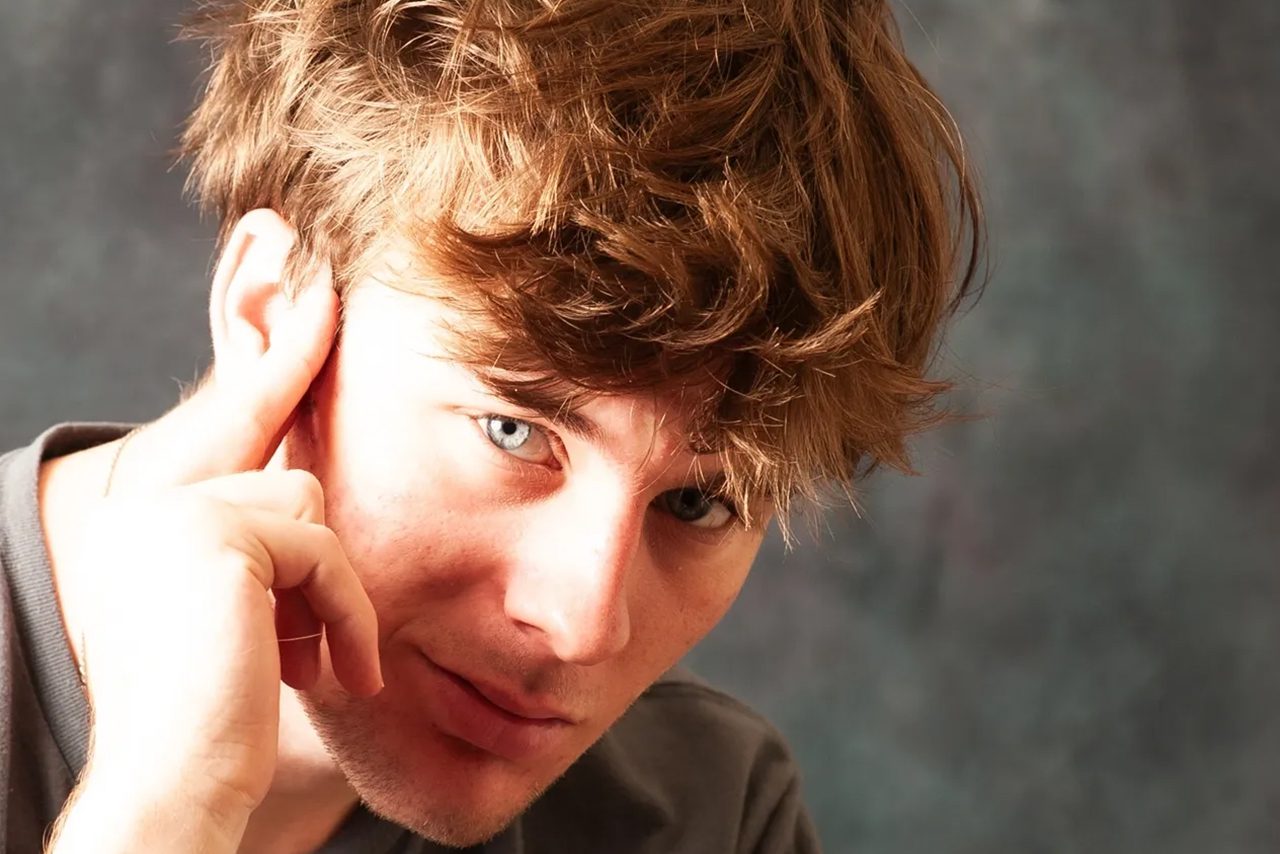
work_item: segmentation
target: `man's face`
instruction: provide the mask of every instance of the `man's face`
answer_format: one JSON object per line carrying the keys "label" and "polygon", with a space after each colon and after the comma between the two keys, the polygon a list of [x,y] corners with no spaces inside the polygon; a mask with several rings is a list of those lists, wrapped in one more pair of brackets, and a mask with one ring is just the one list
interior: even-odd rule
{"label": "man's face", "polygon": [[695,490],[718,474],[718,461],[690,453],[683,438],[686,412],[652,393],[591,398],[577,410],[582,422],[569,427],[520,410],[491,393],[473,374],[445,357],[438,302],[366,283],[348,299],[341,344],[313,389],[314,410],[296,425],[286,445],[290,465],[312,469],[327,490],[326,522],[339,536],[377,611],[385,689],[373,699],[353,699],[337,685],[326,662],[320,685],[302,698],[313,723],[362,797],[378,812],[441,841],[468,845],[500,831],[607,729],[633,700],[721,619],[738,592],[761,542],[763,524],[746,531],[726,505]]}

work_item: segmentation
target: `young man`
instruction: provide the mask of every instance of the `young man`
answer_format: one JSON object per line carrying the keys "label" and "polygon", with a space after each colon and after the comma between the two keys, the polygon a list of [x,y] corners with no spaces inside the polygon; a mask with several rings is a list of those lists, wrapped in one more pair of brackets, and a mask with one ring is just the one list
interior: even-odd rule
{"label": "young man", "polygon": [[64,424],[0,462],[0,553],[10,594],[4,610],[5,834],[10,850],[94,851],[409,852],[448,846],[495,852],[816,851],[795,767],[776,733],[752,712],[674,667],[734,601],[768,525],[880,462],[905,468],[904,437],[936,417],[930,403],[942,386],[924,375],[942,320],[966,291],[974,266],[951,275],[978,209],[952,125],[903,55],[885,4],[867,1],[545,0],[254,0],[217,7],[201,25],[213,45],[212,78],[184,136],[196,189],[224,222],[211,302],[214,369],[194,394],[157,422],[139,429]]}

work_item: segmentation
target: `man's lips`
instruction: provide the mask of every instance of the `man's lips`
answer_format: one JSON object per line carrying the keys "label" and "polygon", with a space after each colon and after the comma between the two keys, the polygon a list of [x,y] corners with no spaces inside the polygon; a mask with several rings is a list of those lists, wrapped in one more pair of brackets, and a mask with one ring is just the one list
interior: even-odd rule
{"label": "man's lips", "polygon": [[513,761],[520,762],[562,751],[564,738],[572,731],[572,719],[561,710],[548,703],[487,685],[483,688],[453,671],[443,667],[424,655],[417,681],[424,710],[428,717],[441,732],[489,753]]}
{"label": "man's lips", "polygon": [[471,679],[449,670],[445,669],[446,673],[463,681],[484,698],[500,709],[516,717],[537,721],[575,723],[574,718],[568,713],[548,703],[538,701],[481,681]]}
{"label": "man's lips", "polygon": [[503,712],[513,717],[532,721],[574,723],[571,715],[547,703],[538,701],[478,680],[469,678],[432,661],[445,675],[457,681]]}

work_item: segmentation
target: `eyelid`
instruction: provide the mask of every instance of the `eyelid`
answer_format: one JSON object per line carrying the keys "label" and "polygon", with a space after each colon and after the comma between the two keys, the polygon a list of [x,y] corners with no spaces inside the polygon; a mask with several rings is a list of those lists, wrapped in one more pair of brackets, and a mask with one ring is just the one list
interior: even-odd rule
{"label": "eyelid", "polygon": [[568,461],[566,449],[559,435],[551,428],[533,419],[520,416],[500,416],[509,417],[527,424],[533,429],[542,434],[551,448],[556,461],[561,467],[566,466]]}
{"label": "eyelid", "polygon": [[[472,420],[483,433],[484,428],[481,424],[482,419],[502,419],[519,422],[529,426],[531,430],[541,434],[546,441],[551,451],[555,468],[566,468],[568,463],[568,456],[562,441],[555,431],[540,422],[535,418],[494,411],[485,411],[471,416]],[[527,460],[522,460],[515,454],[508,452],[503,452],[508,456],[535,466],[540,464]]]}

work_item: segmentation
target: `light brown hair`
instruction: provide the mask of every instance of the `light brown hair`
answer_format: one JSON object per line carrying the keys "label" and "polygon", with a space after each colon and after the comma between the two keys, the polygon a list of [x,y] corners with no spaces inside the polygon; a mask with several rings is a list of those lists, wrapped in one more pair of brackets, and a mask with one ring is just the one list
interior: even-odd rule
{"label": "light brown hair", "polygon": [[982,217],[974,181],[954,121],[906,57],[888,3],[872,0],[250,0],[208,5],[193,28],[213,52],[209,83],[182,137],[196,195],[229,226],[253,207],[272,207],[299,230],[296,277],[319,257],[330,259],[341,291],[353,286],[387,248],[406,249],[412,262],[395,286],[434,292],[476,321],[453,349],[516,403],[564,390],[619,392],[715,377],[716,392],[702,401],[691,442],[727,458],[726,496],[740,503],[764,495],[784,512],[794,498],[818,498],[833,484],[849,490],[860,475],[880,464],[910,470],[905,438],[942,417],[936,400],[948,385],[927,375],[943,321],[976,286]]}

